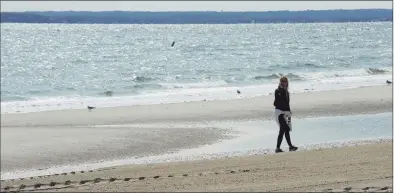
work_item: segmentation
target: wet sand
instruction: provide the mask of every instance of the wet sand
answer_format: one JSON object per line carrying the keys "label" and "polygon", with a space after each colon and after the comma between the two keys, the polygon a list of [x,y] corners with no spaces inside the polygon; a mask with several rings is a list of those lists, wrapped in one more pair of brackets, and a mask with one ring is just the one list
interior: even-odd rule
{"label": "wet sand", "polygon": [[230,132],[224,129],[214,128],[167,128],[163,127],[143,128],[129,126],[127,127],[28,127],[2,128],[1,143],[1,167],[3,172],[15,171],[33,169],[44,169],[52,166],[67,165],[76,165],[86,163],[95,163],[101,160],[106,160],[134,158],[165,153],[170,153],[181,149],[194,148],[202,145],[211,144],[223,139],[227,139],[231,137],[225,134]]}

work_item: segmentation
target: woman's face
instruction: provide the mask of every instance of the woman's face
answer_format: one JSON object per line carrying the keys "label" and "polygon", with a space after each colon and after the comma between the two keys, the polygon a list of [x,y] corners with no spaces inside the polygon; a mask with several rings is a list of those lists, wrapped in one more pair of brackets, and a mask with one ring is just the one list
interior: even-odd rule
{"label": "woman's face", "polygon": [[288,81],[286,80],[282,80],[281,83],[282,86],[286,88],[288,87]]}

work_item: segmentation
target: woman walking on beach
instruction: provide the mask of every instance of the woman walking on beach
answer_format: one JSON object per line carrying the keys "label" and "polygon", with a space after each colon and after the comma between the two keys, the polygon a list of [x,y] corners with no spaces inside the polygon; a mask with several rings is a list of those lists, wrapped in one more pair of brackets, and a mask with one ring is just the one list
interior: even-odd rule
{"label": "woman walking on beach", "polygon": [[280,147],[283,139],[284,135],[289,146],[289,151],[295,151],[299,148],[293,145],[292,145],[290,136],[291,126],[291,117],[290,102],[290,98],[288,90],[288,81],[287,77],[284,76],[280,78],[280,82],[278,87],[275,91],[275,99],[274,103],[275,109],[275,119],[279,127],[279,134],[277,140],[276,153],[283,152]]}

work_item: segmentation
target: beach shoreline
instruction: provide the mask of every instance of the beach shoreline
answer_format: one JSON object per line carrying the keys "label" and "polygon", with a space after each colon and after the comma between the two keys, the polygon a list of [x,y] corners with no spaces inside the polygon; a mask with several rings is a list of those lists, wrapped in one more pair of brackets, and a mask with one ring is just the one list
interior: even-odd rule
{"label": "beach shoreline", "polygon": [[[97,96],[81,96],[78,94],[71,94],[63,96],[34,97],[20,101],[12,101],[4,100],[1,104],[1,114],[8,114],[53,111],[77,109],[83,109],[87,106],[95,106],[100,108],[123,107],[129,107],[145,105],[154,105],[204,101],[231,100],[244,99],[269,96],[274,92],[271,90],[277,86],[277,82],[247,85],[233,85],[214,87],[181,88],[177,88],[183,86],[175,86],[176,88],[160,91],[150,91],[139,93],[131,93],[113,94],[113,91],[107,91]],[[292,94],[297,93],[326,91],[339,90],[364,87],[383,86],[385,81],[393,79],[391,73],[379,76],[374,75],[366,76],[361,79],[359,77],[348,77],[340,81],[335,79],[326,79],[327,84],[323,83],[303,81],[294,81],[290,90]],[[364,70],[373,72],[390,71],[387,68],[382,69],[372,69]],[[351,81],[352,78],[359,79],[363,81],[355,83]],[[111,93],[110,96],[105,97],[106,93]],[[241,93],[235,93],[237,89]],[[336,83],[331,81],[338,81]]]}
{"label": "beach shoreline", "polygon": [[[1,139],[2,150],[1,179],[27,178],[33,176],[43,176],[83,170],[93,170],[101,168],[134,164],[158,163],[213,159],[227,157],[270,154],[274,152],[277,134],[277,126],[275,122],[264,120],[249,120],[245,121],[218,121],[199,123],[143,124],[117,125],[107,125],[84,127],[27,127],[3,128]],[[392,140],[391,113],[344,116],[308,118],[296,119],[293,124],[297,131],[292,135],[292,139],[301,151],[316,149],[349,146],[388,141]],[[286,143],[282,148],[287,149]]]}
{"label": "beach shoreline", "polygon": [[[225,120],[260,119],[272,119],[273,113],[273,95],[267,96],[242,99],[190,102],[166,104],[133,106],[131,107],[108,107],[102,108],[98,107],[90,112],[86,109],[66,110],[38,112],[15,114],[1,114],[1,127],[52,126],[75,126],[98,125],[128,124],[133,123],[183,122]],[[387,85],[383,86],[363,87],[360,88],[328,91],[297,93],[291,95],[291,106],[294,117],[305,117],[334,116],[358,114],[390,112],[393,108],[392,101],[392,85]]]}

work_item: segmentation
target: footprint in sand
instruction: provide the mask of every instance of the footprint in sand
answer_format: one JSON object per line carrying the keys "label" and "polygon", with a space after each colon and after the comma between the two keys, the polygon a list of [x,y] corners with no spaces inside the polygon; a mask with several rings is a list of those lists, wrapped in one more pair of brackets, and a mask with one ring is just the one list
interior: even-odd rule
{"label": "footprint in sand", "polygon": [[365,191],[370,189],[371,188],[373,187],[366,187],[361,189]]}
{"label": "footprint in sand", "polygon": [[21,184],[19,188],[19,189],[23,189],[27,187],[25,186],[27,185]]}
{"label": "footprint in sand", "polygon": [[390,188],[388,187],[382,187],[384,188],[380,188],[380,190],[388,190]]}

